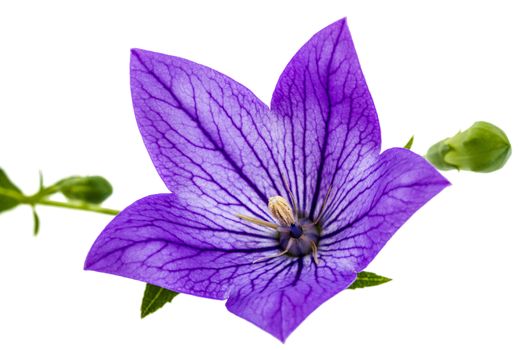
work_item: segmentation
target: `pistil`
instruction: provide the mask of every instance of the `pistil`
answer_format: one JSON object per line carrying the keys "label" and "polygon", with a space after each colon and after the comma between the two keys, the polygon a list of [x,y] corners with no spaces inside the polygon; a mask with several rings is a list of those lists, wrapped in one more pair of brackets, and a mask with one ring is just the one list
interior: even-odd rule
{"label": "pistil", "polygon": [[299,257],[311,255],[314,263],[319,265],[318,250],[318,243],[321,231],[319,224],[330,200],[331,186],[329,187],[318,214],[315,219],[305,218],[299,217],[296,201],[290,189],[288,184],[285,184],[293,205],[293,209],[289,204],[285,198],[281,196],[274,196],[269,198],[268,208],[271,215],[277,223],[268,222],[263,220],[243,215],[237,215],[239,218],[255,224],[273,229],[279,233],[278,239],[281,251],[279,253],[257,259],[252,263],[257,263],[266,260],[286,255],[294,257]]}
{"label": "pistil", "polygon": [[294,224],[290,225],[290,233],[293,238],[299,238],[303,234],[303,230],[302,227],[298,226]]}

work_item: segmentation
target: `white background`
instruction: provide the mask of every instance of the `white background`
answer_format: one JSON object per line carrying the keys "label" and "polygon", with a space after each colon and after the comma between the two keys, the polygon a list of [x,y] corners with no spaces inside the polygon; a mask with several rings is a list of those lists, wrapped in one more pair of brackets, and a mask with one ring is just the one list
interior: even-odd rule
{"label": "white background", "polygon": [[254,5],[222,1],[194,2],[127,2],[91,1],[87,2],[1,1],[0,6],[0,165],[27,194],[36,190],[39,168],[43,171],[48,184],[68,175],[102,174],[112,181],[115,192],[105,205],[119,210],[144,195],[167,191],[151,164],[135,123],[129,92],[129,48],[136,47],[184,57],[217,69],[251,88],[267,104],[280,73],[297,49],[318,30],[346,15],[379,114],[384,148],[402,145],[415,133],[414,151],[422,153],[433,143],[471,125],[476,120],[492,121],[504,129],[513,143],[513,155],[504,170],[491,174],[445,173],[453,183],[405,224],[367,269],[394,278],[390,284],[364,290],[342,292],[321,306],[291,335],[285,345],[249,323],[229,313],[222,302],[181,295],[159,312],[141,321],[139,309],[144,283],[83,270],[84,257],[110,216],[41,207],[42,230],[39,237],[33,238],[30,208],[22,207],[0,215],[0,349],[263,349],[524,349],[525,295],[524,168],[525,26],[519,1],[431,2],[413,1],[274,2],[266,0]]}

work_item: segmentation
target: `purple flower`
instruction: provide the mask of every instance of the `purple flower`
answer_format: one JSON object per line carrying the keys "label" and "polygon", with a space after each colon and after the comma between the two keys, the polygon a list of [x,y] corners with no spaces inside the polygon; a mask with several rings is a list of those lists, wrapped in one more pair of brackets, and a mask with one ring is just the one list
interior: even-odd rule
{"label": "purple flower", "polygon": [[140,131],[155,166],[171,193],[152,195],[139,200],[127,208],[106,227],[94,244],[86,260],[86,269],[114,274],[143,281],[175,291],[213,299],[228,299],[226,306],[233,313],[253,323],[283,341],[314,310],[325,301],[349,286],[402,224],[420,207],[449,184],[426,160],[406,149],[392,148],[380,154],[380,130],[376,112],[344,18],[320,31],[299,50],[281,75],[269,108],[241,84],[211,69],[184,59],[136,49],[131,53],[131,84],[133,103]]}

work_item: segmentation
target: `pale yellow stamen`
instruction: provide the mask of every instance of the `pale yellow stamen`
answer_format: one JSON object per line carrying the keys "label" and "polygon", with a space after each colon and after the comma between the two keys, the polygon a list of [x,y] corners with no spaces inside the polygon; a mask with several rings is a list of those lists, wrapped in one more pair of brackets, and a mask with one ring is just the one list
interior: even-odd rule
{"label": "pale yellow stamen", "polygon": [[283,226],[289,226],[295,223],[295,219],[291,208],[286,199],[280,196],[275,196],[269,198],[268,208],[272,216]]}
{"label": "pale yellow stamen", "polygon": [[277,254],[265,257],[259,258],[252,262],[252,264],[254,264],[265,260],[274,258],[282,256],[288,253],[288,252],[291,247],[293,241],[292,240],[294,239],[290,239],[285,250]]}
{"label": "pale yellow stamen", "polygon": [[317,225],[321,219],[325,209],[331,193],[331,184],[328,189],[327,193],[323,201],[320,211],[316,220],[314,221],[314,225]]}
{"label": "pale yellow stamen", "polygon": [[296,220],[298,217],[298,207],[294,196],[292,192],[290,187],[290,183],[286,181],[284,181],[286,188],[286,189],[289,194],[292,201],[293,210],[295,215]]}
{"label": "pale yellow stamen", "polygon": [[315,264],[317,265],[319,264],[318,255],[318,250],[316,245],[312,240],[310,243],[312,250],[312,254]]}
{"label": "pale yellow stamen", "polygon": [[255,224],[263,226],[272,228],[273,229],[278,229],[278,225],[274,223],[272,223],[262,220],[255,218],[254,218],[240,214],[236,214],[237,217],[244,220],[248,221]]}

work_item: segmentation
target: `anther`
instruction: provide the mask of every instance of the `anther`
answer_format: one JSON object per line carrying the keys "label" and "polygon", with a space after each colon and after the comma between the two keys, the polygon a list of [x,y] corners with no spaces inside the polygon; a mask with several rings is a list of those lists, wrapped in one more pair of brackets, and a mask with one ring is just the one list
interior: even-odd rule
{"label": "anther", "polygon": [[295,223],[295,219],[292,210],[289,205],[285,198],[279,196],[275,196],[269,198],[268,208],[272,216],[283,226],[290,226]]}

